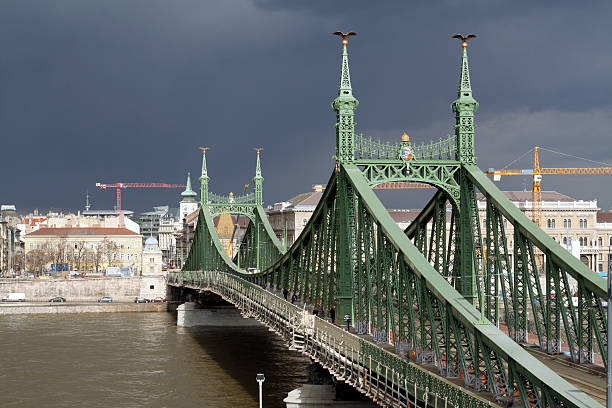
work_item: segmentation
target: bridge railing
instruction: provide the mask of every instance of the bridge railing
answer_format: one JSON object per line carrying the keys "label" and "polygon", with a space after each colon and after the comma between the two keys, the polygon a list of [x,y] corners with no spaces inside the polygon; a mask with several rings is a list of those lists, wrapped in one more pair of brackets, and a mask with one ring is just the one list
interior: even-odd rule
{"label": "bridge railing", "polygon": [[307,312],[253,283],[245,280],[233,274],[217,271],[183,271],[169,274],[169,285],[210,291],[219,295],[240,309],[245,317],[254,317],[281,336],[291,344],[291,348],[299,350],[329,370],[331,374],[339,380],[344,381],[366,395],[389,406],[400,407],[428,406],[484,408],[495,405],[491,402],[467,391],[459,386],[417,365],[362,338]]}
{"label": "bridge railing", "polygon": [[236,204],[255,203],[255,198],[254,193],[250,193],[243,195],[236,196],[232,196],[230,200],[230,195],[221,195],[210,192],[209,197],[210,203],[217,204]]}
{"label": "bridge railing", "polygon": [[[384,142],[367,137],[362,134],[355,134],[355,159],[375,159],[396,160],[400,158],[401,143]],[[438,141],[424,142],[420,144],[411,146],[413,158],[417,160],[454,160],[456,149],[456,136],[450,135],[445,139],[440,138]]]}

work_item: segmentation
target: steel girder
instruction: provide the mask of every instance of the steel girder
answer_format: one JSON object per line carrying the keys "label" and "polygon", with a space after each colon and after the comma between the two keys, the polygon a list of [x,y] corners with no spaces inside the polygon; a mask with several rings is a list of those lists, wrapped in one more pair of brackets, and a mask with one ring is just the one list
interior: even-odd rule
{"label": "steel girder", "polygon": [[298,291],[302,299],[313,303],[322,300],[322,307],[327,308],[338,305],[338,289],[340,281],[339,242],[338,236],[341,222],[346,222],[337,208],[342,206],[338,202],[340,182],[350,182],[357,200],[355,219],[357,260],[354,273],[355,313],[361,327],[372,334],[378,343],[393,343],[397,350],[420,364],[436,366],[441,374],[450,377],[462,377],[466,386],[478,391],[491,391],[501,403],[513,398],[521,399],[524,406],[559,407],[566,406],[585,407],[598,406],[595,402],[558,376],[525,351],[491,324],[481,322],[479,312],[447,282],[433,266],[412,243],[397,227],[356,166],[340,165],[339,174],[333,175],[319,204],[304,231],[287,253],[268,269],[260,273],[249,275],[230,267],[231,272],[262,286],[273,285],[277,282],[287,282],[290,289]]}
{"label": "steel girder", "polygon": [[408,161],[398,160],[363,159],[353,161],[355,165],[362,169],[364,176],[372,187],[385,182],[401,181],[418,182],[430,184],[439,188],[447,192],[456,205],[460,205],[459,201],[460,197],[460,187],[456,177],[460,168],[460,163],[455,161],[447,160],[412,160]]}
{"label": "steel girder", "polygon": [[265,269],[279,259],[285,251],[273,230],[263,209],[259,206],[255,206],[253,210],[253,217],[249,223],[233,261],[239,268],[244,269],[254,268],[258,271]]}
{"label": "steel girder", "polygon": [[[326,368],[339,380],[344,381],[369,397],[388,406],[438,406],[483,408],[492,407],[491,402],[467,390],[404,358],[319,318],[314,318],[298,306],[293,305],[258,285],[233,274],[215,271],[187,271],[180,273],[170,273],[169,278],[169,285],[209,291],[217,294],[240,309],[243,315],[255,318]],[[294,341],[296,337],[301,339],[301,345],[297,345]]]}
{"label": "steel girder", "polygon": [[[512,338],[519,342],[528,341],[529,323],[533,321],[533,332],[538,338],[538,343],[543,351],[557,353],[561,351],[562,340],[568,345],[572,360],[580,363],[587,362],[592,363],[596,351],[600,351],[605,365],[607,361],[607,319],[602,302],[606,301],[607,293],[605,280],[587,267],[540,229],[509,201],[477,167],[469,165],[466,169],[471,182],[482,192],[486,201],[487,223],[491,221],[493,228],[488,232],[489,246],[487,269],[494,272],[499,279],[505,311],[505,320]],[[508,223],[513,229],[513,253],[509,254],[504,228]],[[536,250],[543,255],[543,262],[539,266]],[[528,310],[531,316],[528,322]]]}
{"label": "steel girder", "polygon": [[243,215],[247,217],[252,221],[254,221],[256,217],[255,213],[257,206],[254,204],[249,204],[245,203],[239,204],[227,204],[229,203],[218,204],[210,203],[205,205],[206,207],[210,208],[211,216],[214,218],[219,215],[227,213],[232,214],[238,214]]}
{"label": "steel girder", "polygon": [[[404,320],[404,316],[399,316],[399,305],[404,296],[398,296],[393,287],[397,272],[402,270],[415,276],[411,278],[405,277],[402,281],[412,281],[416,283],[412,289],[417,292],[416,303],[406,305],[402,312],[412,314],[410,321],[420,321],[421,331],[416,330],[415,354],[420,347],[422,364],[430,362],[431,354],[435,356],[436,365],[444,367],[446,361],[458,361],[466,385],[482,390],[487,389],[497,393],[497,398],[501,400],[512,396],[516,390],[525,407],[532,401],[538,401],[539,406],[589,406],[597,404],[550,370],[489,323],[481,325],[479,312],[451,287],[448,283],[402,232],[398,228],[368,185],[360,170],[354,166],[344,165],[345,170],[359,197],[360,203],[374,223],[374,228],[382,234],[378,250],[380,254],[394,254],[377,259],[376,263],[383,266],[384,274],[378,279],[381,288],[373,288],[376,305],[380,304],[384,312],[398,316],[395,322]],[[397,263],[405,263],[403,268],[392,267],[385,259],[396,259]],[[391,333],[406,333],[397,327],[391,327]],[[442,349],[451,351],[450,359],[442,355]],[[449,341],[449,332],[454,331],[454,341]],[[390,294],[395,298],[391,302],[384,297]],[[391,335],[393,342],[403,340]],[[390,292],[385,285],[391,285]],[[389,318],[389,325],[394,321]]]}

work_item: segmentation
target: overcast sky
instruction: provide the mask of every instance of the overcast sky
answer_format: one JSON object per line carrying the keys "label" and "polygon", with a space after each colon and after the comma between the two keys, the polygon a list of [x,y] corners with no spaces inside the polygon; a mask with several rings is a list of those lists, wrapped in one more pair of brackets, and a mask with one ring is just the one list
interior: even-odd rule
{"label": "overcast sky", "polygon": [[[449,105],[456,97],[460,58],[460,42],[449,37],[456,33],[477,33],[469,48],[473,92],[480,105],[476,118],[476,149],[480,168],[502,167],[536,146],[612,164],[612,23],[612,1],[424,1],[188,0],[106,0],[102,1],[0,0],[0,130],[2,145],[0,202],[24,211],[35,208],[83,209],[86,190],[95,209],[111,209],[115,202],[114,191],[96,191],[95,182],[152,182],[183,183],[189,170],[195,183],[202,163],[198,146],[211,146],[207,159],[212,192],[240,192],[254,175],[255,146],[262,147],[265,203],[282,201],[327,181],[333,168],[335,114],[329,105],[337,94],[341,49],[334,30],[356,31],[349,48],[353,90],[360,103],[356,116],[358,132],[396,142],[405,130],[416,143],[447,136],[455,119]],[[612,176],[543,176],[543,190],[554,190],[581,199],[598,199],[603,210],[612,207]],[[155,205],[177,205],[180,190],[131,190],[124,191],[123,208],[142,212]],[[385,198],[392,207],[419,207],[431,193],[407,190]],[[541,165],[549,167],[590,166],[598,165],[542,151]],[[530,189],[531,179],[507,176],[499,188],[510,190]],[[530,154],[511,167],[530,168],[533,160]]]}

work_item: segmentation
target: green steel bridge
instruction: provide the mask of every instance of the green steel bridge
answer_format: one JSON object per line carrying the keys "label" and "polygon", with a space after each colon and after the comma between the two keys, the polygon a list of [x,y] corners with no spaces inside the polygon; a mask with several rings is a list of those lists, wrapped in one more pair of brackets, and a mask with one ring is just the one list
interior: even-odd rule
{"label": "green steel bridge", "polygon": [[[337,115],[335,165],[321,199],[303,232],[289,248],[282,246],[263,211],[262,178],[258,151],[253,193],[234,197],[209,193],[205,153],[202,161],[201,208],[190,252],[181,272],[170,274],[169,285],[216,293],[241,309],[246,316],[255,317],[341,379],[384,406],[486,407],[491,406],[558,407],[593,407],[602,406],[540,362],[520,346],[535,336],[540,350],[552,354],[560,353],[562,344],[576,363],[592,363],[598,354],[606,363],[607,323],[602,303],[607,295],[606,282],[543,232],[503,195],[477,166],[474,151],[474,116],[479,103],[473,98],[468,65],[467,38],[460,36],[462,51],[458,98],[450,105],[455,115],[454,136],[414,146],[406,136],[397,144],[381,142],[355,133],[354,114],[359,102],[352,94],[346,35],[343,39],[339,91],[331,106]],[[397,181],[426,183],[438,189],[431,200],[404,232],[398,227],[372,189],[378,184]],[[214,229],[213,218],[222,213],[242,214],[251,220],[234,259],[229,258]],[[298,292],[302,302],[328,310],[334,306],[340,321],[346,315],[352,330],[348,332],[286,301],[277,293],[284,288]],[[476,198],[477,191],[484,195],[486,219],[481,221]],[[570,299],[577,287],[577,306]],[[509,244],[505,233],[510,230],[513,238]],[[494,322],[507,326],[507,335]]]}

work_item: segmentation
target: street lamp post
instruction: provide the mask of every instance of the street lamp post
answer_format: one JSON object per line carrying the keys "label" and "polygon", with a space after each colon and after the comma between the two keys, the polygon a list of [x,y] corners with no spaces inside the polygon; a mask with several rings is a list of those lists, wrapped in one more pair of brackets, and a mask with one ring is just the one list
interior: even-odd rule
{"label": "street lamp post", "polygon": [[256,375],[256,381],[258,382],[259,388],[259,407],[262,408],[262,385],[265,380],[265,375],[260,373]]}

